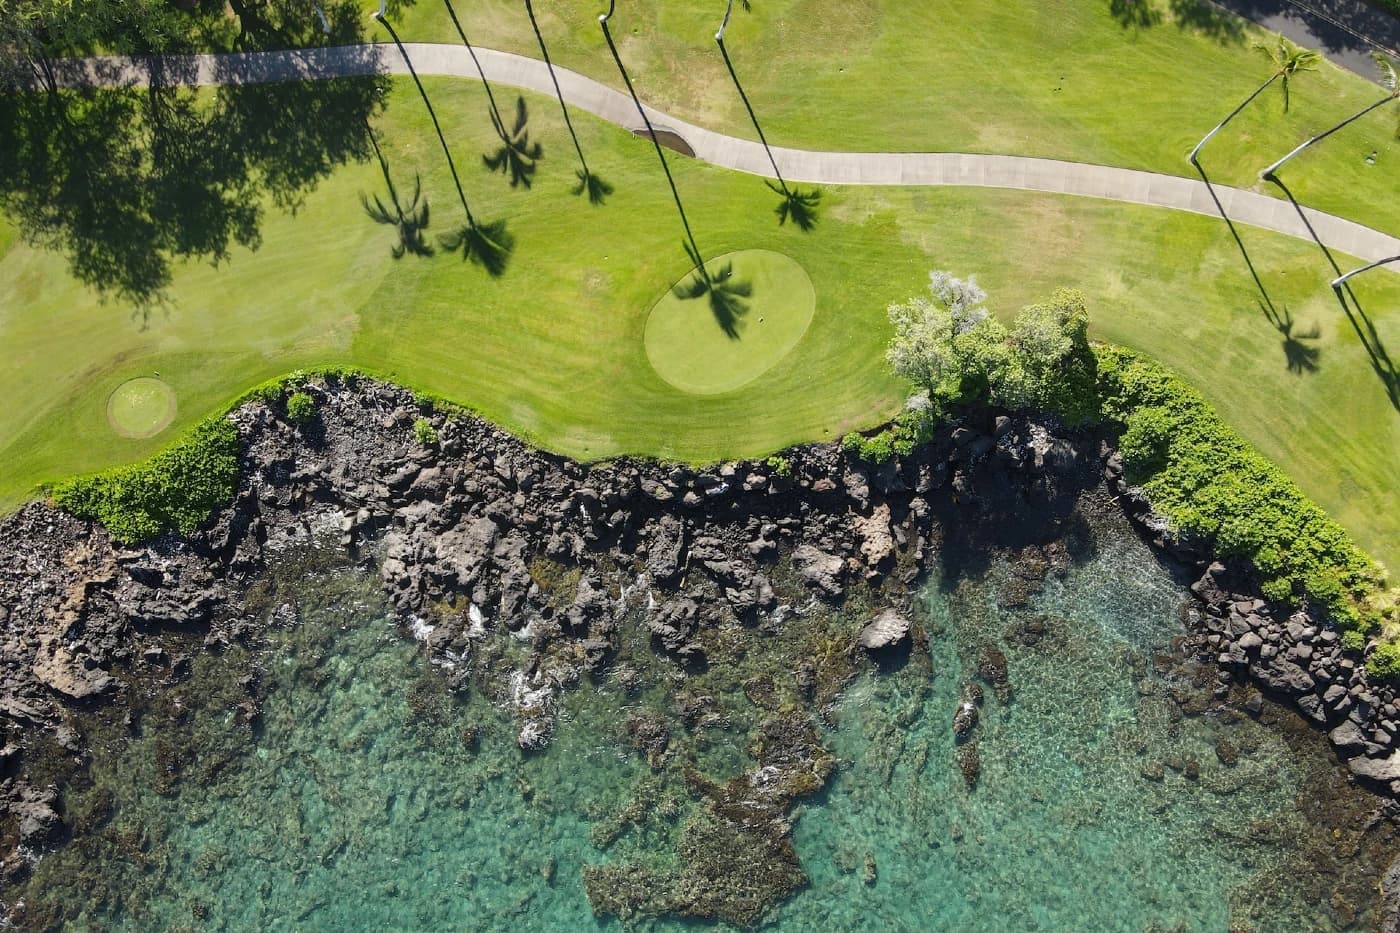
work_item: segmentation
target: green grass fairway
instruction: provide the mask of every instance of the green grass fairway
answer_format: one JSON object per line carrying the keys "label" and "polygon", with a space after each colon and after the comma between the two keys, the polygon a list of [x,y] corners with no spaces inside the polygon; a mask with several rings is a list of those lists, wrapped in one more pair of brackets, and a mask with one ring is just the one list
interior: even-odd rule
{"label": "green grass fairway", "polygon": [[[517,244],[506,273],[498,279],[451,253],[392,259],[396,231],[367,217],[360,195],[387,195],[380,167],[373,161],[337,170],[291,214],[270,209],[257,252],[235,248],[224,263],[189,262],[178,267],[167,301],[145,320],[73,282],[62,255],[13,241],[0,260],[0,424],[0,508],[13,506],[43,481],[145,457],[169,438],[120,438],[106,425],[106,398],[121,381],[159,372],[181,400],[173,431],[221,408],[252,384],[306,365],[348,363],[461,402],[527,438],[586,461],[633,453],[696,461],[763,454],[800,441],[831,439],[895,413],[907,390],[886,371],[887,306],[925,289],[930,267],[977,275],[1002,315],[1069,285],[1087,293],[1095,336],[1145,351],[1177,369],[1379,557],[1399,567],[1400,415],[1391,407],[1361,345],[1327,287],[1331,272],[1314,245],[1247,228],[1241,233],[1273,301],[1292,318],[1294,341],[1315,352],[1314,370],[1290,371],[1282,332],[1259,311],[1258,293],[1234,243],[1219,219],[1084,199],[987,189],[825,188],[817,227],[809,233],[776,224],[774,194],[757,179],[674,158],[674,176],[704,256],[755,249],[785,254],[807,271],[818,300],[808,330],[787,355],[737,391],[697,397],[658,377],[647,357],[644,332],[652,305],[690,269],[671,196],[648,141],[583,116],[575,118],[591,167],[617,189],[602,207],[573,195],[575,159],[555,103],[528,96],[530,135],[546,147],[533,187],[512,189],[479,158],[497,145],[479,84],[445,79],[425,81],[477,216],[507,221]],[[379,139],[397,187],[411,192],[416,174],[433,209],[429,240],[461,223],[461,208],[431,125],[411,82],[392,82]],[[1357,281],[1358,292],[1392,358],[1400,357],[1400,276],[1382,270]]]}
{"label": "green grass fairway", "polygon": [[149,438],[161,433],[175,418],[177,408],[175,394],[169,385],[157,378],[139,377],[122,382],[109,396],[107,407],[108,422],[116,433],[128,438]]}
{"label": "green grass fairway", "polygon": [[[672,386],[696,395],[711,395],[735,390],[754,380],[788,354],[805,334],[814,314],[816,298],[811,280],[801,266],[788,257],[770,250],[746,250],[718,256],[705,264],[714,285],[706,294],[686,297],[696,278],[692,272],[664,294],[652,309],[645,326],[645,343],[648,360],[661,378]],[[722,302],[717,309],[713,301],[728,294],[734,294],[732,310]]]}
{"label": "green grass fairway", "polygon": [[[940,151],[1001,153],[1109,164],[1195,177],[1185,157],[1198,140],[1270,75],[1268,61],[1251,47],[1271,35],[1198,0],[959,0],[955,3],[833,0],[761,0],[746,14],[737,3],[726,38],[733,63],[773,145],[851,151]],[[639,93],[650,104],[706,127],[754,139],[754,132],[713,40],[725,3],[653,0],[618,5],[612,28]],[[1273,87],[1204,150],[1202,160],[1213,181],[1278,194],[1257,179],[1259,171],[1300,142],[1382,96],[1376,84],[1326,63],[1295,79],[1289,113]],[[1302,203],[1390,231],[1400,230],[1400,198],[1386,197],[1400,186],[1400,141],[1394,137],[1398,107],[1392,104],[1367,116],[1301,157],[1284,171],[1285,181]],[[620,88],[621,83],[598,26],[598,0],[556,0],[534,4],[555,62]],[[539,57],[538,47],[520,0],[480,0],[455,4],[471,42]],[[400,35],[418,41],[460,42],[441,3],[418,3],[400,13]],[[1154,23],[1128,26],[1112,12],[1116,5]],[[362,0],[366,15],[378,2]]]}

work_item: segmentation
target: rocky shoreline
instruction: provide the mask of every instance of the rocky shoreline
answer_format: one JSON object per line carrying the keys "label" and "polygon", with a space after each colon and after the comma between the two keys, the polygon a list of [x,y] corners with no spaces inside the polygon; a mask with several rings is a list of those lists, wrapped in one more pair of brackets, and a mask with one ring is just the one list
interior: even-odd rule
{"label": "rocky shoreline", "polygon": [[[703,470],[625,459],[592,468],[534,450],[481,420],[435,412],[399,388],[355,379],[305,388],[316,398],[317,420],[299,428],[265,403],[249,403],[234,414],[243,445],[243,468],[235,501],[192,536],[167,535],[137,547],[116,546],[103,530],[36,502],[0,523],[0,716],[3,720],[3,881],[20,882],[36,854],[72,835],[60,793],[34,763],[55,746],[80,770],[87,753],[69,714],[75,709],[120,708],[135,692],[161,689],[188,674],[195,651],[221,653],[259,637],[246,594],[277,554],[308,542],[330,540],[354,557],[377,565],[387,596],[453,688],[479,690],[513,713],[521,749],[549,743],[562,694],[587,677],[628,677],[610,664],[633,624],[683,670],[704,671],[733,629],[773,624],[800,610],[799,601],[860,612],[863,625],[830,650],[794,666],[791,686],[814,713],[833,701],[866,655],[907,648],[924,636],[907,612],[908,589],[934,561],[995,529],[995,545],[1033,551],[1042,576],[1067,556],[1039,548],[1049,530],[1070,522],[1079,499],[1105,489],[1162,552],[1196,570],[1184,652],[1218,668],[1217,698],[1253,684],[1242,705],[1258,714],[1265,694],[1290,703],[1326,734],[1357,780],[1382,797],[1400,799],[1400,706],[1393,687],[1368,682],[1362,659],[1341,650],[1337,633],[1300,611],[1284,612],[1257,597],[1257,582],[1171,534],[1124,478],[1110,438],[1071,435],[1034,420],[1000,417],[949,426],[909,456],[878,467],[853,460],[834,445],[805,445],[765,461],[741,461]],[[682,842],[695,857],[687,874],[666,879],[602,869],[585,880],[596,911],[619,914],[672,912],[749,923],[805,881],[790,840],[792,803],[820,789],[835,764],[816,738],[812,715],[796,715],[774,703],[750,742],[755,768],[723,786],[689,772],[685,780],[710,808]],[[664,757],[668,738],[651,723],[628,721],[634,747],[649,759]],[[981,688],[969,683],[965,701],[948,715],[960,742],[974,735]],[[250,671],[238,712],[250,724],[258,716],[258,683]],[[970,787],[977,780],[975,739],[960,745],[959,763]],[[710,853],[754,852],[743,864],[719,865]],[[420,444],[412,426],[426,416],[437,440]],[[990,689],[1000,689],[995,656],[979,674]],[[696,723],[707,715],[702,697],[692,697]]]}

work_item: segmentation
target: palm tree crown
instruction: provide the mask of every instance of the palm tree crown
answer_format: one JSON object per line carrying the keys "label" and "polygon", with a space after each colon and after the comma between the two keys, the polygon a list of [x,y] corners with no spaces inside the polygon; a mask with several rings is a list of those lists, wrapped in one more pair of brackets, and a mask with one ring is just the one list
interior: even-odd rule
{"label": "palm tree crown", "polygon": [[1280,35],[1275,43],[1257,43],[1255,48],[1267,57],[1275,68],[1274,76],[1281,79],[1285,112],[1289,107],[1290,78],[1299,72],[1315,70],[1322,58],[1317,51],[1300,47]]}

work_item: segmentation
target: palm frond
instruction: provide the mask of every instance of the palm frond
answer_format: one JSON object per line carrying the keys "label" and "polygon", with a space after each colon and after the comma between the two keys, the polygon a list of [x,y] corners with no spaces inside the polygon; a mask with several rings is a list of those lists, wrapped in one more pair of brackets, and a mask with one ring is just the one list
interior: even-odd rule
{"label": "palm frond", "polygon": [[1380,73],[1380,82],[1393,96],[1400,93],[1400,78],[1393,63],[1383,54],[1379,52],[1372,52],[1372,56]]}

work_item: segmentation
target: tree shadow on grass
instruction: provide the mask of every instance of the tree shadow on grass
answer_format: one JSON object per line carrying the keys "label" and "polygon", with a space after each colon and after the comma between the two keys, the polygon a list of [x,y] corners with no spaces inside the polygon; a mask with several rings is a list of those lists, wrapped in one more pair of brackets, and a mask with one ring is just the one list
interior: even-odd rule
{"label": "tree shadow on grass", "polygon": [[1244,19],[1206,0],[1169,0],[1170,9],[1178,29],[1194,31],[1212,39],[1223,45],[1243,43],[1246,38]]}
{"label": "tree shadow on grass", "polygon": [[481,223],[469,218],[467,223],[439,239],[439,243],[447,253],[462,253],[462,259],[483,267],[494,278],[504,274],[515,246],[514,236],[508,232],[505,220]]}
{"label": "tree shadow on grass", "polygon": [[1303,342],[1318,339],[1321,332],[1317,325],[1305,332],[1295,332],[1296,323],[1286,307],[1282,308],[1275,304],[1260,276],[1242,239],[1240,232],[1227,213],[1202,165],[1197,161],[1192,163],[1204,183],[1211,198],[1224,221],[1260,295],[1258,303],[1260,310],[1266,319],[1282,336],[1285,361],[1288,370],[1297,374],[1308,374],[1316,372],[1320,366],[1321,349]]}
{"label": "tree shadow on grass", "polygon": [[575,171],[579,183],[571,190],[575,196],[586,193],[591,205],[601,206],[614,190],[613,186],[594,173],[589,167],[575,129],[542,33],[533,9],[532,0],[525,0],[525,8],[558,100],[564,120],[579,159],[580,168]]}
{"label": "tree shadow on grass", "polygon": [[[1348,282],[1344,282],[1333,290],[1348,320],[1367,353],[1373,370],[1381,382],[1389,402],[1396,411],[1400,413],[1400,372],[1382,340],[1378,331]],[[1336,275],[1340,277],[1343,273],[1331,251],[1320,239],[1305,211],[1285,184],[1274,174],[1267,179],[1280,188],[1295,209],[1312,239],[1321,251]]]}
{"label": "tree shadow on grass", "polygon": [[1155,27],[1161,23],[1162,15],[1151,0],[1110,0],[1109,7],[1110,13],[1123,29],[1139,29]]}
{"label": "tree shadow on grass", "polygon": [[693,252],[689,244],[684,244],[687,253],[695,264],[695,272],[688,282],[676,285],[673,289],[673,295],[680,300],[695,300],[705,298],[716,321],[726,336],[733,340],[740,340],[742,320],[750,311],[749,302],[753,293],[752,283],[734,279],[732,263],[725,263],[712,273],[706,268],[699,255]]}
{"label": "tree shadow on grass", "polygon": [[781,198],[780,202],[776,210],[779,220],[780,226],[785,224],[790,220],[800,229],[805,232],[812,230],[817,224],[822,193],[818,190],[805,191],[787,186],[785,182],[779,186],[769,182],[764,183]]}
{"label": "tree shadow on grass", "polygon": [[388,192],[389,203],[385,204],[376,194],[370,199],[361,193],[360,199],[365,212],[376,223],[395,227],[399,240],[391,249],[391,255],[397,260],[409,254],[427,258],[434,254],[433,248],[426,240],[425,233],[430,221],[429,203],[421,192],[421,178],[415,173],[412,195],[406,206],[401,200],[387,162],[371,130],[369,138],[380,166]]}
{"label": "tree shadow on grass", "polygon": [[461,253],[464,260],[481,266],[493,277],[504,275],[515,246],[514,237],[507,231],[505,220],[481,223],[471,209],[451,152],[435,110],[404,46],[392,24],[385,19],[380,19],[403,59],[433,125],[452,178],[465,216],[465,223],[450,233],[438,239],[443,250],[452,253]]}
{"label": "tree shadow on grass", "polygon": [[187,259],[227,260],[235,247],[258,249],[266,203],[294,212],[318,183],[339,165],[369,158],[366,122],[381,106],[376,88],[377,55],[347,51],[355,77],[220,87],[202,96],[192,86],[194,73],[158,58],[146,61],[150,87],[103,89],[49,85],[27,92],[0,94],[0,204],[30,244],[65,253],[72,276],[103,296],[129,302],[142,316],[160,302],[172,278],[172,263]]}
{"label": "tree shadow on grass", "polygon": [[503,144],[493,153],[482,157],[487,169],[508,174],[511,188],[522,186],[527,189],[531,187],[533,178],[543,154],[543,146],[538,142],[531,142],[529,138],[527,106],[522,96],[517,98],[515,124],[508,130],[493,110],[492,116],[493,126]]}
{"label": "tree shadow on grass", "polygon": [[1282,345],[1288,370],[1298,375],[1315,373],[1319,368],[1321,349],[1306,342],[1320,339],[1320,326],[1315,323],[1306,331],[1298,331],[1296,322],[1286,307],[1278,312],[1261,303],[1261,309],[1270,322],[1283,338]]}

